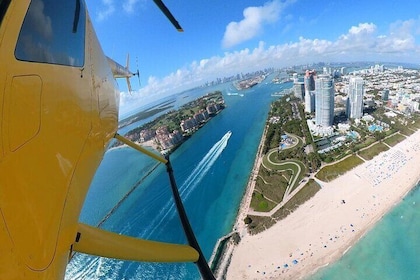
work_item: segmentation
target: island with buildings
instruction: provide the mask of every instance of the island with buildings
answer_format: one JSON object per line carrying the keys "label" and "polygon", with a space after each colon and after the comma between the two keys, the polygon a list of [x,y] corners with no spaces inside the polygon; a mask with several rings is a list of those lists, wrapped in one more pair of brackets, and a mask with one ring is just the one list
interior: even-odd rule
{"label": "island with buildings", "polygon": [[[225,108],[225,104],[221,91],[216,91],[207,94],[199,98],[184,105],[177,110],[170,111],[160,116],[148,123],[134,129],[125,134],[125,137],[144,146],[149,146],[164,154],[170,153],[174,150],[196,131],[204,125],[213,117]],[[112,147],[120,146],[123,144],[117,141]],[[125,122],[132,123],[129,120]]]}
{"label": "island with buildings", "polygon": [[217,276],[229,279],[296,279],[312,273],[320,267],[338,259],[386,213],[410,191],[420,179],[420,117],[419,113],[420,91],[420,71],[401,67],[387,68],[382,65],[375,66],[347,73],[343,67],[336,70],[326,67],[322,69],[298,71],[292,74],[293,86],[289,93],[272,104],[256,158],[232,233],[222,238],[216,247],[211,262]]}
{"label": "island with buildings", "polygon": [[248,78],[233,82],[234,85],[237,90],[243,90],[251,88],[256,85],[260,83],[265,80],[266,76],[266,72],[262,72],[264,73],[259,73]]}

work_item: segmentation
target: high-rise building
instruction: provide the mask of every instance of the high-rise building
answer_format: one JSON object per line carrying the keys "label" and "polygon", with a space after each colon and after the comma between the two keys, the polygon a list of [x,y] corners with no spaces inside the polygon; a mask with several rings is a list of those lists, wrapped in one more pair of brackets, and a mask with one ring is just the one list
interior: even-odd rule
{"label": "high-rise building", "polygon": [[314,112],[313,99],[313,94],[310,94],[312,93],[310,92],[315,90],[315,82],[314,77],[316,73],[313,69],[312,71],[306,70],[305,76],[304,78],[305,98],[305,112],[310,113]]}
{"label": "high-rise building", "polygon": [[349,83],[349,92],[347,102],[347,115],[349,118],[356,119],[360,119],[363,115],[363,100],[364,86],[364,82],[362,78],[360,77],[351,77]]}
{"label": "high-rise building", "polygon": [[294,89],[294,95],[301,100],[304,100],[305,90],[304,83],[302,82],[298,82],[298,81],[294,83],[293,91]]}
{"label": "high-rise building", "polygon": [[333,125],[334,115],[334,86],[332,78],[328,75],[319,75],[315,81],[315,124],[320,125],[326,127]]}
{"label": "high-rise building", "polygon": [[389,99],[389,89],[384,89],[382,92],[382,100],[384,101],[388,101]]}
{"label": "high-rise building", "polygon": [[298,74],[297,73],[293,73],[292,77],[293,75],[293,82],[296,83],[298,82]]}

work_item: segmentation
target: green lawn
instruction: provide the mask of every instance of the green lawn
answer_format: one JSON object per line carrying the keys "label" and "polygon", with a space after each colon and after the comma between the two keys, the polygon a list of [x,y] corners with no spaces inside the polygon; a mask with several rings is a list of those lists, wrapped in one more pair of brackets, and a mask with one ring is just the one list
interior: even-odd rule
{"label": "green lawn", "polygon": [[352,169],[363,162],[360,158],[354,155],[353,155],[335,164],[323,167],[316,175],[317,178],[323,181],[329,182],[330,181],[334,179]]}
{"label": "green lawn", "polygon": [[262,194],[255,191],[252,195],[251,203],[250,205],[253,210],[254,208],[254,211],[263,212],[268,212],[273,209],[276,205],[276,204],[266,199]]}
{"label": "green lawn", "polygon": [[383,142],[384,142],[389,145],[392,146],[394,146],[405,139],[407,138],[402,135],[397,133],[392,136],[388,138],[383,140]]}
{"label": "green lawn", "polygon": [[360,156],[366,160],[370,160],[372,159],[381,152],[385,151],[389,149],[385,144],[381,143],[377,143],[371,147],[362,151],[359,151],[359,156]]}
{"label": "green lawn", "polygon": [[283,176],[283,172],[275,171],[270,172],[261,168],[258,176],[256,182],[255,189],[273,201],[280,202],[282,201],[285,192],[288,184],[288,181]]}
{"label": "green lawn", "polygon": [[413,122],[415,123],[410,124],[410,127],[413,129],[420,129],[420,120],[416,120],[416,121]]}
{"label": "green lawn", "polygon": [[404,127],[404,126],[400,128],[400,133],[402,133],[404,135],[409,136],[415,132],[415,130],[414,132],[411,128],[410,130],[409,127]]}
{"label": "green lawn", "polygon": [[[296,183],[293,187],[293,189],[297,186],[299,182],[303,177],[306,172],[306,168],[304,164],[300,161],[296,160],[291,160],[291,159],[280,162],[276,162],[276,156],[275,158],[276,153],[272,153],[271,155],[270,153],[270,157],[271,163],[266,156],[265,158],[264,156],[263,162],[266,167],[273,170],[283,171],[290,170],[293,172],[293,177],[298,176]],[[300,168],[300,173],[298,172],[299,170],[298,165]]]}
{"label": "green lawn", "polygon": [[[273,163],[269,161],[267,156],[264,157],[263,161],[265,168],[261,167],[258,176],[256,180],[255,191],[251,200],[251,206],[255,211],[268,212],[276,206],[276,203],[280,203],[283,199],[284,194],[290,181],[293,181],[297,175],[297,178],[291,190],[292,190],[298,186],[306,171],[306,168],[303,163],[297,160],[288,160],[277,163],[276,159],[276,152],[270,154],[270,159]],[[300,166],[300,172],[298,171]]]}
{"label": "green lawn", "polygon": [[368,137],[365,141],[359,144],[358,144],[355,146],[356,150],[359,150],[369,146],[370,145],[376,141],[376,139],[372,137]]}
{"label": "green lawn", "polygon": [[282,207],[272,216],[277,219],[275,220],[280,220],[284,218],[289,214],[292,212],[305,202],[315,195],[321,188],[319,184],[311,178],[302,189],[294,196]]}
{"label": "green lawn", "polygon": [[321,189],[318,183],[311,178],[304,187],[294,196],[281,208],[271,217],[257,216],[248,216],[252,222],[248,226],[249,232],[252,234],[256,234],[265,230],[269,228],[276,223],[274,221],[280,220],[284,218],[295,210],[301,205],[312,197]]}

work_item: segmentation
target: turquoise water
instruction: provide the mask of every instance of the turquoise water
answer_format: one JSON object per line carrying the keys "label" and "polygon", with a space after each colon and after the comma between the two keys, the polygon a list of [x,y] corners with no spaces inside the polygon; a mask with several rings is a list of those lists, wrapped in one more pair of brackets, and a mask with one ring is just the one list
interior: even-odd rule
{"label": "turquoise water", "polygon": [[406,196],[404,200],[390,212],[366,235],[355,245],[337,262],[321,270],[310,279],[340,279],[344,280],[363,279],[381,279],[385,280],[404,279],[420,279],[420,204],[420,183],[416,188]]}
{"label": "turquoise water", "polygon": [[[175,107],[217,89],[223,92],[227,108],[219,114],[181,146],[171,157],[177,183],[193,228],[208,260],[218,239],[229,232],[236,218],[237,210],[244,192],[254,160],[269,108],[270,103],[276,98],[270,95],[285,88],[291,87],[291,83],[280,85],[267,84],[263,83],[240,93],[244,96],[226,94],[235,91],[232,85],[227,84],[205,89],[197,89],[174,96]],[[159,166],[145,181],[140,180],[156,163],[152,160],[128,148],[121,148],[107,152],[90,188],[80,220],[88,224],[97,225],[103,218],[133,187],[138,186],[101,227],[112,231],[147,239],[171,242],[187,243],[173,204],[168,180],[164,166]],[[420,279],[420,258],[417,254],[420,250],[420,214],[418,209],[420,202],[420,192],[417,188],[339,261],[316,274],[310,279]],[[119,261],[77,254],[67,267],[66,279],[200,279],[197,268],[192,264],[156,264]]]}
{"label": "turquoise water", "polygon": [[[267,84],[263,83],[241,93],[241,95],[226,95],[235,90],[230,83],[206,89],[197,89],[174,96],[176,104],[189,101],[217,89],[223,92],[227,108],[209,122],[171,155],[171,161],[174,169],[178,187],[193,229],[207,259],[209,259],[217,240],[230,231],[235,220],[238,208],[247,184],[271,102],[276,98],[270,95],[287,87],[291,87],[291,83],[281,85]],[[156,163],[135,151],[128,148],[120,148],[107,152],[91,186],[80,220],[85,223],[96,225],[133,186],[139,185],[101,227],[115,232],[147,239],[185,244],[186,240],[172,200],[168,177],[164,166],[159,166],[145,181],[139,181]],[[66,279],[200,279],[199,273],[194,264],[156,264],[119,261],[77,254],[67,267]]]}

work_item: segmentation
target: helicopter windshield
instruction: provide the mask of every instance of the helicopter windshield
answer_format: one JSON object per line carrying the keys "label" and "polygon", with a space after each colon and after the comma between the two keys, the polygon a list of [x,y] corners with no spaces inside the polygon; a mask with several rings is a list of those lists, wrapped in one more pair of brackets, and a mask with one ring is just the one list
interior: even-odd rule
{"label": "helicopter windshield", "polygon": [[73,1],[37,0],[33,0],[30,5],[20,32],[15,51],[15,55],[18,60],[36,62],[74,66],[80,67],[84,65],[85,25],[85,20],[86,14],[84,2],[79,0]]}

